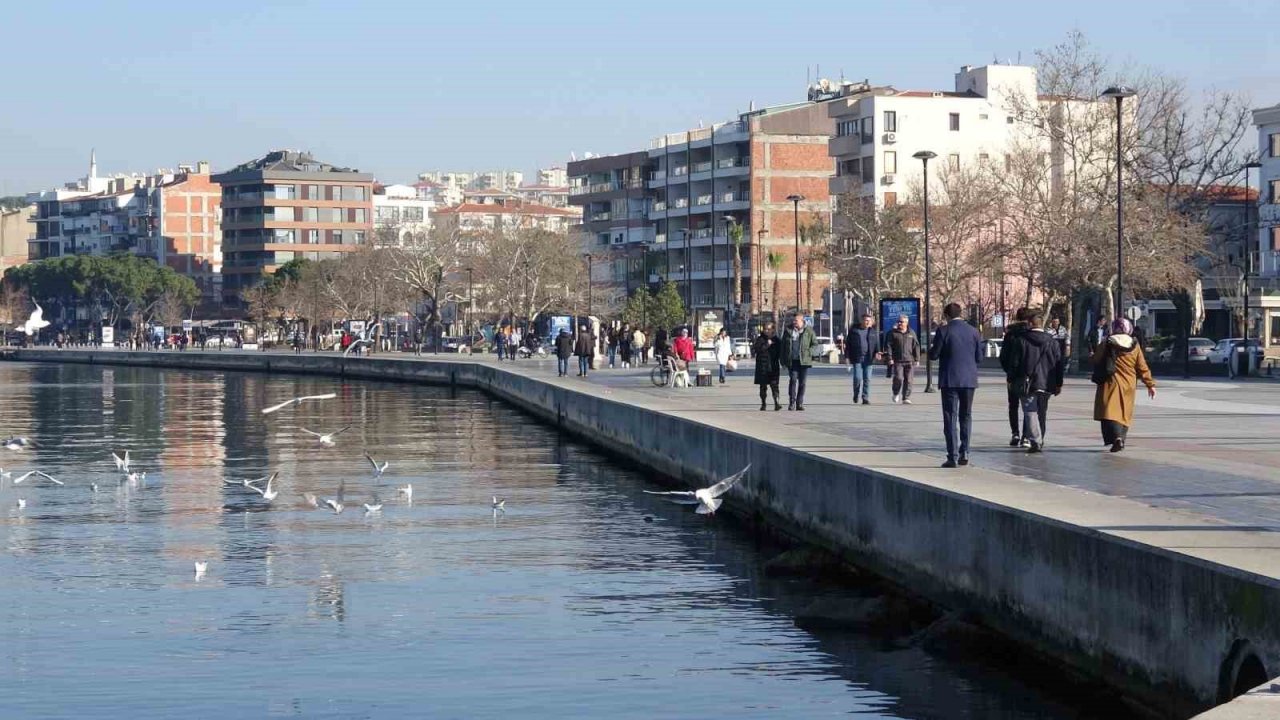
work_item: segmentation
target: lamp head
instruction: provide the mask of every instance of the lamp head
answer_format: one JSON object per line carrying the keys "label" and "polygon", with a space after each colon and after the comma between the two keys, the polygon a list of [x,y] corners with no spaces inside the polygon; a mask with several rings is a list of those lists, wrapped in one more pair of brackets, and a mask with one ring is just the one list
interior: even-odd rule
{"label": "lamp head", "polygon": [[926,162],[937,157],[935,152],[927,150],[923,150],[913,154],[913,158],[921,160]]}
{"label": "lamp head", "polygon": [[804,196],[796,194],[792,194],[794,195],[789,195],[786,199],[791,202],[796,203],[805,200]]}
{"label": "lamp head", "polygon": [[1243,166],[1245,170],[1261,168],[1262,164],[1256,160],[1248,162]]}
{"label": "lamp head", "polygon": [[1099,98],[1113,98],[1119,101],[1125,98],[1132,97],[1138,94],[1132,87],[1122,86],[1113,86],[1109,87],[1100,94]]}

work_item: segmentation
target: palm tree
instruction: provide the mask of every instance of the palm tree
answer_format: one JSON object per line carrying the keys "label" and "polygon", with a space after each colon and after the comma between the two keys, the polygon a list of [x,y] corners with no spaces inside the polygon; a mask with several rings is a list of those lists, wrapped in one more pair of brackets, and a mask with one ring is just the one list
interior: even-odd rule
{"label": "palm tree", "polygon": [[733,278],[733,305],[736,310],[741,307],[742,289],[741,243],[743,236],[743,227],[739,222],[734,222],[729,225],[728,236],[733,246],[732,264]]}
{"label": "palm tree", "polygon": [[[805,260],[805,301],[803,307],[807,307],[809,314],[814,315],[812,285],[814,273],[813,267],[818,246],[827,235],[827,229],[825,224],[820,218],[799,227],[800,243],[808,248]],[[797,298],[797,308],[802,306]]]}
{"label": "palm tree", "polygon": [[779,271],[785,260],[784,255],[780,252],[769,252],[766,256],[766,263],[769,269],[773,271],[773,278],[771,296],[771,308],[773,316],[773,321],[776,327],[779,319],[778,314]]}

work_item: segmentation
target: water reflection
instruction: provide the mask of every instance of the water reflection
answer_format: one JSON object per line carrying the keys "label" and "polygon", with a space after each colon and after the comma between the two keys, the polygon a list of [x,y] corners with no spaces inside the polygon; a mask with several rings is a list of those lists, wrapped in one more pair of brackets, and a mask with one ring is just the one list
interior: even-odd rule
{"label": "water reflection", "polygon": [[[709,520],[643,494],[644,479],[477,393],[302,377],[0,364],[0,429],[36,438],[35,449],[5,462],[44,469],[67,480],[66,488],[24,487],[28,509],[0,515],[0,576],[6,578],[7,603],[0,605],[0,715],[142,717],[289,714],[311,717],[465,716],[470,717],[799,717],[855,713],[883,717],[1068,717],[1073,709],[1000,674],[865,635],[798,630],[793,619],[818,593],[853,602],[862,591],[766,577],[757,541],[720,519]],[[258,477],[279,470],[281,493],[274,503],[224,480]],[[343,482],[349,509],[339,514],[307,507],[300,494],[331,495]],[[258,410],[290,397],[334,391],[338,398],[264,416]],[[120,482],[109,452],[128,448],[146,483]],[[335,448],[320,448],[299,428],[336,428],[352,423]],[[383,479],[371,477],[365,451],[392,463]],[[366,515],[358,505],[376,494],[386,503],[382,514]],[[0,506],[13,504],[15,488],[0,486]],[[414,486],[413,503],[395,493],[406,482]],[[191,571],[196,560],[209,562],[198,583]],[[505,512],[492,511],[493,495],[508,498]]]}

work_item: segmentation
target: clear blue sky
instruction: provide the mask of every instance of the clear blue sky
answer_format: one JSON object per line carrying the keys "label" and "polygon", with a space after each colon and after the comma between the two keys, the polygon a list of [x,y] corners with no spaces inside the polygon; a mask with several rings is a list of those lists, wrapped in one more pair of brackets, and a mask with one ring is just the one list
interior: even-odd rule
{"label": "clear blue sky", "polygon": [[618,152],[643,146],[657,134],[730,118],[750,103],[774,104],[803,98],[806,66],[820,65],[823,74],[916,88],[949,88],[958,65],[1033,58],[1035,50],[1060,42],[1073,27],[1116,62],[1138,63],[1186,78],[1192,86],[1249,91],[1254,107],[1280,103],[1280,51],[1274,2],[1080,1],[1057,3],[810,0],[806,2],[505,2],[283,2],[163,3],[122,1],[102,3],[9,3],[0,14],[7,82],[0,114],[0,196],[53,186],[83,175],[90,147],[96,147],[103,172],[141,171],[205,159],[222,169],[279,147],[309,149],[323,160],[371,171],[384,181],[404,181],[427,169],[532,168],[566,162],[570,151]]}

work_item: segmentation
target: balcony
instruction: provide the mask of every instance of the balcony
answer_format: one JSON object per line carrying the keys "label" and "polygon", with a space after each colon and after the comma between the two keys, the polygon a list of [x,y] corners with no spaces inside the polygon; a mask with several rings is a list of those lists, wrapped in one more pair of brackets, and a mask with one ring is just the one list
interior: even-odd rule
{"label": "balcony", "polygon": [[1280,277],[1280,251],[1264,251],[1259,254],[1258,275],[1264,278],[1273,278]]}
{"label": "balcony", "polygon": [[613,217],[611,212],[606,211],[604,212],[600,212],[592,213],[588,218],[589,221],[594,222],[610,221]]}
{"label": "balcony", "polygon": [[689,207],[689,199],[686,197],[682,198],[677,198],[673,201],[670,202],[670,207],[680,209]]}

